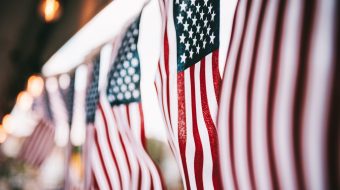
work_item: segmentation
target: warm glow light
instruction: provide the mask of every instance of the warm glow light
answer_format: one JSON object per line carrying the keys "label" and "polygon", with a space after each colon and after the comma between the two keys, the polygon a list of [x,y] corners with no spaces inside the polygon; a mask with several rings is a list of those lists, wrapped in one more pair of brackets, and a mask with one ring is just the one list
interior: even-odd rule
{"label": "warm glow light", "polygon": [[59,1],[57,0],[43,0],[41,4],[40,9],[42,16],[46,22],[51,22],[57,20],[60,16],[61,11],[61,7]]}
{"label": "warm glow light", "polygon": [[11,123],[11,116],[10,114],[6,114],[3,118],[2,120],[3,128],[4,129],[9,133],[12,133],[13,131],[13,129]]}
{"label": "warm glow light", "polygon": [[17,97],[16,104],[23,110],[29,110],[31,107],[33,103],[33,97],[30,95],[31,94],[25,91],[23,91],[19,93]]}
{"label": "warm glow light", "polygon": [[44,79],[43,81],[42,77],[36,75],[32,75],[34,76],[29,77],[27,85],[27,90],[33,97],[37,97],[40,96],[43,90],[44,86]]}
{"label": "warm glow light", "polygon": [[2,125],[0,125],[0,144],[4,143],[6,141],[7,137],[7,132],[4,130]]}

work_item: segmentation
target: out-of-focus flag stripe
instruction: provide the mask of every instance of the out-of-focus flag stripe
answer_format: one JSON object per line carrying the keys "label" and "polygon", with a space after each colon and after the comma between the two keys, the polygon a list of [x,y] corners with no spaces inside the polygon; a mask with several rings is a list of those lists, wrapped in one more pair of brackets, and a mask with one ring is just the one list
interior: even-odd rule
{"label": "out-of-focus flag stripe", "polygon": [[41,120],[40,120],[35,128],[33,132],[30,136],[26,138],[21,148],[21,152],[20,152],[18,157],[24,161],[25,162],[33,166],[38,167],[40,166],[47,157],[52,150],[54,146],[54,129],[48,122]]}
{"label": "out-of-focus flag stripe", "polygon": [[334,87],[339,71],[339,63],[337,53],[339,45],[338,37],[339,23],[339,2],[330,0],[326,1],[315,0],[311,1],[247,1],[239,1],[235,18],[231,44],[229,51],[222,85],[218,124],[219,133],[222,175],[225,189],[337,189],[340,183],[336,181],[339,175],[338,161],[333,160],[339,156],[339,150],[333,147],[338,143],[336,135],[330,135],[329,131],[339,134],[339,124],[332,120],[339,106],[335,97],[339,98],[339,94]]}

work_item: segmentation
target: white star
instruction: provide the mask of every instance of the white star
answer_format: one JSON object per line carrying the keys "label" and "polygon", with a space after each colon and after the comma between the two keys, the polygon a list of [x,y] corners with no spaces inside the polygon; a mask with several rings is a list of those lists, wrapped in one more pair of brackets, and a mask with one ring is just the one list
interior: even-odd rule
{"label": "white star", "polygon": [[183,20],[184,18],[180,13],[179,16],[175,17],[178,19],[178,24],[182,23],[183,25]]}
{"label": "white star", "polygon": [[192,12],[190,8],[187,12],[187,17],[190,18],[191,18],[193,12]]}
{"label": "white star", "polygon": [[211,21],[215,21],[214,20],[215,15],[216,15],[214,11],[213,12],[211,15]]}
{"label": "white star", "polygon": [[185,37],[183,33],[182,34],[180,37],[179,35],[180,39],[180,43],[184,43],[185,39]]}
{"label": "white star", "polygon": [[211,13],[212,8],[213,8],[211,4],[210,4],[208,8],[208,13]]}
{"label": "white star", "polygon": [[201,5],[200,7],[200,4],[199,4],[197,5],[196,6],[196,13],[199,13]]}
{"label": "white star", "polygon": [[203,45],[203,49],[205,49],[206,43],[207,43],[205,39],[204,38]]}
{"label": "white star", "polygon": [[206,17],[204,21],[204,27],[206,27],[208,22],[207,17]]}
{"label": "white star", "polygon": [[215,39],[214,33],[213,32],[210,36],[210,43],[214,44],[212,43],[214,43],[214,39]]}
{"label": "white star", "polygon": [[187,6],[188,5],[184,3],[186,2],[182,1],[182,3],[180,5],[180,9],[181,11],[185,11],[185,10]]}
{"label": "white star", "polygon": [[200,36],[200,40],[202,40],[204,36],[203,30],[202,29]]}
{"label": "white star", "polygon": [[184,52],[180,57],[181,59],[181,64],[182,62],[185,63],[187,57]]}
{"label": "white star", "polygon": [[204,20],[203,19],[204,14],[203,9],[200,14],[200,20]]}
{"label": "white star", "polygon": [[207,6],[208,0],[204,0],[204,6]]}
{"label": "white star", "polygon": [[207,34],[209,35],[211,29],[209,25],[207,29]]}
{"label": "white star", "polygon": [[193,57],[193,53],[194,53],[191,48],[189,54],[191,55],[189,55],[191,59]]}
{"label": "white star", "polygon": [[199,54],[200,48],[200,46],[198,44],[196,48],[196,53]]}
{"label": "white star", "polygon": [[192,18],[193,24],[194,25],[196,25],[197,19],[195,15],[193,19]]}
{"label": "white star", "polygon": [[177,1],[174,3],[179,4],[179,0],[175,0]]}
{"label": "white star", "polygon": [[183,24],[184,28],[184,31],[188,31],[189,23],[188,25],[187,21]]}
{"label": "white star", "polygon": [[191,28],[189,32],[189,38],[192,38],[193,33],[192,28]]}
{"label": "white star", "polygon": [[190,43],[187,41],[185,44],[185,50],[189,50],[190,46]]}
{"label": "white star", "polygon": [[197,40],[196,37],[193,39],[193,45],[196,45]]}
{"label": "white star", "polygon": [[197,0],[191,0],[191,5],[195,5],[195,1]]}
{"label": "white star", "polygon": [[197,34],[200,30],[201,27],[198,23],[197,29],[196,27],[197,31],[196,30]]}

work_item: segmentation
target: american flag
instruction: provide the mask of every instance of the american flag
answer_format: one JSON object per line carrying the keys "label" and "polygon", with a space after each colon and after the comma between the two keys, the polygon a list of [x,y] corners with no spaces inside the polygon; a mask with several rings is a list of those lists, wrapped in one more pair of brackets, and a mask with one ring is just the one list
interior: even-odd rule
{"label": "american flag", "polygon": [[95,118],[95,114],[99,97],[99,91],[98,87],[99,83],[100,65],[100,55],[99,55],[95,57],[93,64],[91,64],[92,68],[91,76],[90,81],[91,81],[89,86],[87,90],[86,99],[86,121],[87,125],[86,134],[86,139],[84,148],[85,178],[85,189],[99,189],[92,169],[91,158],[91,147],[94,143],[93,139],[94,129],[94,125],[93,125]]}
{"label": "american flag", "polygon": [[339,89],[340,64],[339,57],[339,34],[340,2],[335,0],[271,1],[257,1],[245,0],[239,2],[236,12],[235,21],[221,91],[221,97],[218,121],[221,161],[221,168],[225,189],[339,189],[339,113],[340,107],[339,100],[340,96]]}
{"label": "american flag", "polygon": [[33,112],[36,112],[36,114],[39,114],[39,120],[31,135],[24,140],[23,144],[19,153],[18,157],[26,163],[31,165],[35,167],[39,167],[51,152],[55,146],[54,141],[54,135],[55,131],[53,123],[53,119],[51,114],[51,110],[49,108],[49,101],[48,96],[45,91],[41,96],[36,99],[33,106]]}
{"label": "american flag", "polygon": [[117,55],[108,76],[107,89],[101,93],[97,107],[94,123],[94,142],[91,148],[92,154],[91,163],[95,179],[93,181],[98,185],[100,189],[163,189],[161,177],[156,166],[147,153],[145,149],[145,139],[143,116],[140,91],[140,64],[145,64],[140,62],[138,51],[139,21],[139,17],[127,30],[118,50]]}
{"label": "american flag", "polygon": [[221,16],[220,5],[220,0],[167,0],[161,3],[161,9],[163,16],[163,22],[165,26],[162,52],[155,83],[159,99],[169,133],[169,143],[178,163],[180,166],[180,170],[186,189],[221,189],[221,182],[218,147],[218,141],[216,125],[220,84],[221,80],[219,69],[220,62],[224,65],[225,60],[221,54],[220,48],[223,41],[228,41],[228,35],[220,31],[220,24],[229,16]]}

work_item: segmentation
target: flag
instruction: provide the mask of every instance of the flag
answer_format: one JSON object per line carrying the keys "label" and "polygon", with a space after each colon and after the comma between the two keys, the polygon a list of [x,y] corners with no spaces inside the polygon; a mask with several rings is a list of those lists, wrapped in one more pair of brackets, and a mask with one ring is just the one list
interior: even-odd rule
{"label": "flag", "polygon": [[31,135],[26,138],[23,143],[20,151],[18,157],[26,163],[31,165],[35,167],[39,167],[52,151],[55,145],[54,142],[54,135],[55,131],[53,123],[53,119],[51,114],[51,110],[49,108],[49,100],[45,91],[41,96],[34,100],[33,110],[38,116],[38,122]]}
{"label": "flag", "polygon": [[94,123],[89,125],[94,125],[94,142],[92,147],[91,160],[95,183],[102,189],[163,189],[161,177],[155,165],[145,150],[145,139],[143,116],[140,91],[140,78],[141,74],[140,69],[140,61],[138,51],[139,24],[140,18],[139,18],[129,26],[118,48],[116,57],[108,76],[107,89],[101,92],[98,103]]}
{"label": "flag", "polygon": [[239,1],[232,34],[232,40],[229,50],[221,91],[221,97],[218,119],[221,161],[221,168],[225,189],[339,189],[339,147],[339,108],[339,67],[339,24],[340,2],[335,0],[289,1],[248,1]]}
{"label": "flag", "polygon": [[[94,140],[94,126],[93,124],[95,120],[95,114],[99,97],[99,85],[100,63],[100,55],[99,55],[95,57],[93,64],[91,64],[91,73],[89,81],[90,81],[90,85],[88,87],[86,97],[86,121],[87,125],[86,132],[86,138],[84,147],[85,177],[85,189],[99,189],[93,172],[91,158],[91,146],[95,143]],[[96,167],[95,164],[94,167]]]}
{"label": "flag", "polygon": [[[160,3],[163,20],[164,32],[163,45],[155,83],[158,94],[160,104],[169,133],[169,143],[172,150],[179,165],[183,181],[186,189],[221,189],[221,178],[219,168],[218,138],[216,126],[219,92],[221,79],[219,69],[225,62],[225,44],[229,39],[227,29],[221,30],[220,26],[232,18],[232,14],[224,12],[220,7],[223,1],[217,0],[169,0]],[[226,6],[232,6],[232,3]]]}

